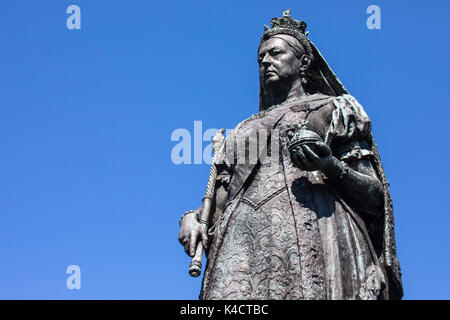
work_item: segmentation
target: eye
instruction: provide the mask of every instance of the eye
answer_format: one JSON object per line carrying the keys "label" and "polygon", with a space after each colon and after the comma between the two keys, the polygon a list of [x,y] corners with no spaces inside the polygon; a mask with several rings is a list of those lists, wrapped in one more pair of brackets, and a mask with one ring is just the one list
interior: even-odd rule
{"label": "eye", "polygon": [[275,49],[271,51],[270,54],[272,57],[277,58],[282,54],[284,53],[284,52],[278,49]]}

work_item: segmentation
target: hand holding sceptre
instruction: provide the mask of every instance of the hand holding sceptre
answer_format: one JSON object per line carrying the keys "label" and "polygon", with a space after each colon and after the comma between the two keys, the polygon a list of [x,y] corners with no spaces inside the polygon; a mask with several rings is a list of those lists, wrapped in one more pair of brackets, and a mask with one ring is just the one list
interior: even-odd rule
{"label": "hand holding sceptre", "polygon": [[[202,226],[203,230],[207,234],[209,219],[211,211],[212,202],[212,198],[214,194],[214,190],[217,176],[217,169],[215,165],[216,154],[223,144],[225,139],[223,135],[225,129],[219,129],[212,141],[212,149],[214,154],[211,166],[210,171],[208,182],[205,195],[202,201],[203,203],[202,209],[199,221]],[[206,244],[199,240],[196,250],[189,267],[189,274],[194,277],[198,277],[201,273],[202,264],[203,248]]]}

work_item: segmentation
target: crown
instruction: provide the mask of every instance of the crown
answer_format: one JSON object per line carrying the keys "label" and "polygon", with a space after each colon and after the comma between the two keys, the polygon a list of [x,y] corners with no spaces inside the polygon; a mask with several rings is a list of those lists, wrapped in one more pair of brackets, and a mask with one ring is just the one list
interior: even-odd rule
{"label": "crown", "polygon": [[[294,31],[300,32],[305,35],[307,36],[308,32],[305,34],[305,32],[307,25],[304,21],[294,20],[290,15],[291,11],[292,10],[288,9],[283,12],[283,17],[279,18],[275,17],[270,20],[271,26],[272,29],[278,28],[289,29],[293,30]],[[267,25],[264,25],[265,31],[271,30]]]}
{"label": "crown", "polygon": [[278,34],[285,34],[290,35],[298,39],[304,48],[307,54],[311,57],[313,57],[312,49],[309,41],[307,37],[309,33],[309,31],[305,33],[306,28],[307,24],[303,21],[292,19],[290,15],[291,11],[292,10],[288,9],[283,12],[283,17],[279,18],[272,18],[270,21],[272,28],[270,28],[266,25],[264,25],[264,31],[262,36],[260,40],[260,46],[264,41],[268,39],[272,36]]}

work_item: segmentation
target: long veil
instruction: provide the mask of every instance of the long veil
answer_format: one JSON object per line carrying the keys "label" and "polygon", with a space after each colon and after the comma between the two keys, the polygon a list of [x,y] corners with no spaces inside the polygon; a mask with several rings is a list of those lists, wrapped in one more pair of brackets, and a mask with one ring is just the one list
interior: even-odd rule
{"label": "long veil", "polygon": [[[372,218],[365,219],[367,229],[380,263],[385,270],[388,278],[389,299],[400,299],[403,295],[403,289],[401,279],[401,272],[399,262],[397,255],[394,227],[393,207],[389,187],[384,171],[376,143],[372,135],[372,141],[371,148],[374,155],[374,161],[375,169],[379,178],[383,185],[385,208],[384,216],[378,219]],[[306,74],[307,80],[307,84],[305,88],[306,93],[310,95],[320,93],[330,96],[338,96],[349,93],[328,64],[321,53],[308,37],[313,54],[313,61]],[[260,102],[259,107],[260,111],[264,110],[269,107],[268,102],[267,95],[260,84]]]}

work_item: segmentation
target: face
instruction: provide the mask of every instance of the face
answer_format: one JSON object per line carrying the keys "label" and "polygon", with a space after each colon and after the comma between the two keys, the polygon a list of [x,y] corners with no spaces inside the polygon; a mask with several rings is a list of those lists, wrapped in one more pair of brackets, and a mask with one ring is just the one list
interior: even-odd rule
{"label": "face", "polygon": [[273,86],[289,86],[299,77],[302,65],[301,59],[296,57],[294,53],[287,43],[281,39],[277,38],[271,38],[262,43],[258,53],[259,73],[261,83],[264,87]]}

